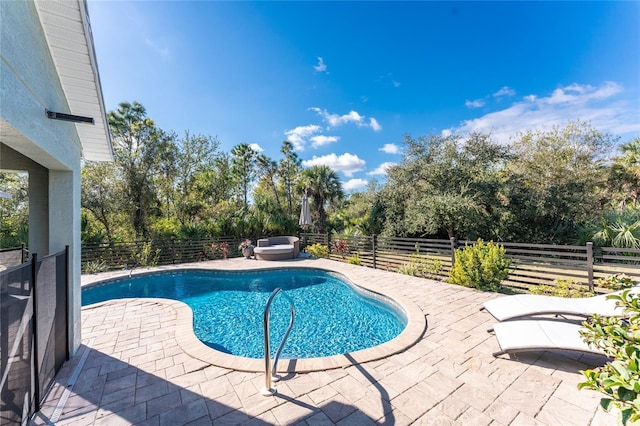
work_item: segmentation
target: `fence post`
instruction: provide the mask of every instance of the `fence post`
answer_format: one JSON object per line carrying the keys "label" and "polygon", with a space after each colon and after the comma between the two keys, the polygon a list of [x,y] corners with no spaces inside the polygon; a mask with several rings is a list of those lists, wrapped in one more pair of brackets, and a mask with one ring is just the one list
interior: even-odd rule
{"label": "fence post", "polygon": [[329,251],[329,257],[330,259],[331,247],[331,237],[330,233],[327,233],[326,236],[327,247]]}
{"label": "fence post", "polygon": [[457,245],[456,238],[454,237],[450,237],[451,255],[451,267],[453,268],[455,261],[455,252]]}
{"label": "fence post", "polygon": [[593,291],[594,287],[594,267],[593,246],[592,242],[586,242],[587,260],[586,258],[587,266],[587,273],[588,285],[589,291]]}
{"label": "fence post", "polygon": [[376,262],[376,236],[374,233],[371,238],[372,238],[372,254],[373,268],[376,269],[377,269]]}
{"label": "fence post", "polygon": [[70,341],[69,337],[70,333],[69,331],[70,305],[70,294],[69,290],[70,282],[69,274],[70,270],[70,252],[69,245],[65,245],[65,314],[66,344],[66,348],[65,359],[68,361],[70,358]]}
{"label": "fence post", "polygon": [[21,263],[25,263],[25,245],[23,242],[21,245]]}
{"label": "fence post", "polygon": [[32,319],[33,338],[34,340],[33,347],[34,369],[34,392],[35,412],[40,411],[41,406],[40,401],[40,388],[39,365],[39,353],[38,324],[38,312],[37,289],[37,253],[33,253],[32,256],[31,272],[32,296],[32,306],[33,310]]}

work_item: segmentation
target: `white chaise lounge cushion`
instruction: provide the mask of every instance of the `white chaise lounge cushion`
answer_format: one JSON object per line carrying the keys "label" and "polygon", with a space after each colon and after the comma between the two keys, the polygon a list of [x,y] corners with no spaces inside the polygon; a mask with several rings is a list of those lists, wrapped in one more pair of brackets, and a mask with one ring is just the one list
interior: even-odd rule
{"label": "white chaise lounge cushion", "polygon": [[616,306],[616,301],[605,298],[609,295],[601,295],[585,298],[567,298],[551,296],[537,295],[514,295],[501,297],[485,302],[482,307],[486,310],[498,320],[501,321],[522,317],[536,315],[552,314],[573,315],[586,317],[596,314],[603,316],[617,316],[622,315],[622,310]]}
{"label": "white chaise lounge cushion", "polygon": [[586,345],[579,333],[582,326],[578,324],[561,321],[545,320],[520,320],[497,323],[493,327],[501,351],[494,353],[494,357],[505,353],[536,350],[559,349],[593,353],[605,355],[600,349]]}
{"label": "white chaise lounge cushion", "polygon": [[293,253],[295,247],[291,244],[279,244],[273,245],[253,248],[255,253],[284,254],[289,253]]}

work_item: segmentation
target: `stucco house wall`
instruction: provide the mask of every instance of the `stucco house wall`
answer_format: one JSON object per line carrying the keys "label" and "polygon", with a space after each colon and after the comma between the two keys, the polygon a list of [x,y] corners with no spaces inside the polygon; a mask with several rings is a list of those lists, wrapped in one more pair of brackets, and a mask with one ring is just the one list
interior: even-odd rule
{"label": "stucco house wall", "polygon": [[[0,142],[0,169],[29,172],[29,251],[40,257],[63,250],[67,244],[70,248],[70,352],[74,355],[80,344],[80,205],[81,159],[94,152],[94,144],[107,153],[95,159],[109,160],[111,147],[87,12],[85,0],[0,1]],[[96,125],[56,120],[47,117],[46,110],[95,117]],[[68,63],[77,64],[78,71],[88,67],[94,79],[89,81],[80,74],[74,81],[75,70],[68,67]],[[76,85],[85,93],[87,109],[83,111],[83,102],[75,102],[72,95]],[[86,135],[87,131],[98,136],[90,140]]]}

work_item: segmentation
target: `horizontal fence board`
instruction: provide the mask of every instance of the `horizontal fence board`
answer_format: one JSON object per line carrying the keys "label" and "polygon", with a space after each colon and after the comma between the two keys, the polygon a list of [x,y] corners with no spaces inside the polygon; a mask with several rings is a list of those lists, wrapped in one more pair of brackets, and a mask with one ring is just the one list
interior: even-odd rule
{"label": "horizontal fence board", "polygon": [[520,255],[525,254],[531,254],[536,256],[534,257],[543,257],[547,256],[551,259],[558,258],[562,258],[563,261],[566,258],[572,258],[587,259],[587,253],[565,253],[549,251],[522,250],[509,249],[505,248],[505,254],[516,254]]}
{"label": "horizontal fence board", "polygon": [[612,252],[621,253],[619,252],[627,253],[631,253],[640,255],[640,249],[625,248],[625,249],[620,248],[608,247],[602,247],[597,249],[603,252]]}
{"label": "horizontal fence board", "polygon": [[609,268],[613,268],[629,270],[636,270],[640,269],[640,264],[625,263],[613,262],[600,262],[602,263],[598,263],[594,264],[594,268],[605,269]]}
{"label": "horizontal fence board", "polygon": [[540,244],[519,243],[503,242],[496,242],[496,244],[502,245],[507,249],[510,247],[527,247],[531,248],[532,247],[544,249],[551,249],[558,252],[566,250],[576,250],[578,251],[585,250],[585,246],[565,245]]}
{"label": "horizontal fence board", "polygon": [[569,259],[560,259],[538,258],[538,259],[528,256],[521,256],[505,254],[508,259],[512,259],[526,261],[533,261],[539,264],[556,265],[586,265],[586,262],[582,261],[575,260]]}
{"label": "horizontal fence board", "polygon": [[627,263],[631,262],[640,264],[640,257],[635,257],[620,255],[602,255],[604,256],[599,256],[596,258],[597,260],[601,259],[606,260],[618,260],[622,262],[620,263]]}

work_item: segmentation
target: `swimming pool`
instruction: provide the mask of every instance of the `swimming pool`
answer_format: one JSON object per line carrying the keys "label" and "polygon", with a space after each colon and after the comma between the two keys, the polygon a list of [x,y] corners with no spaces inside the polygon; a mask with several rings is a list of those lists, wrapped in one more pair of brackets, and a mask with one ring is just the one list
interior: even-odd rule
{"label": "swimming pool", "polygon": [[[246,272],[230,272],[199,270],[168,271],[95,284],[82,288],[82,305],[88,305],[116,298],[143,297],[175,299],[186,303],[193,311],[193,326],[196,336],[206,345],[224,353],[251,358],[263,358],[263,337],[262,314],[268,296],[278,286],[294,301],[296,311],[295,323],[282,354],[282,358],[313,358],[348,353],[376,346],[392,340],[402,332],[408,321],[402,309],[391,299],[352,285],[338,275],[318,268],[275,269]],[[284,334],[289,318],[288,305],[284,297],[277,297],[272,305],[271,318],[272,352]]]}

